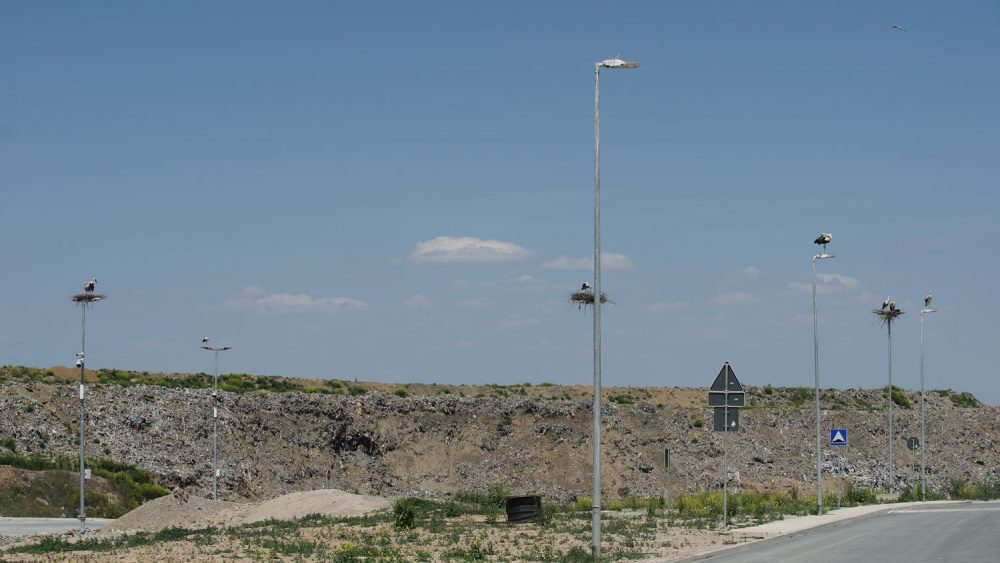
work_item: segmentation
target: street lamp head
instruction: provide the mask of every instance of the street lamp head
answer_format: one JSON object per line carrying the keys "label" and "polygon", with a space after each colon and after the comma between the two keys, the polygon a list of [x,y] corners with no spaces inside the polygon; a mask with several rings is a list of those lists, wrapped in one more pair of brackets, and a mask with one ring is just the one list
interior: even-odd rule
{"label": "street lamp head", "polygon": [[835,257],[834,255],[825,253],[820,253],[822,254],[814,255],[813,260],[831,259]]}
{"label": "street lamp head", "polygon": [[596,66],[607,68],[621,68],[630,69],[639,68],[639,63],[632,61],[626,61],[619,58],[615,58],[611,59],[607,59],[596,63]]}
{"label": "street lamp head", "polygon": [[219,351],[225,351],[230,350],[233,348],[230,346],[224,346],[220,348],[219,347]]}
{"label": "street lamp head", "polygon": [[201,348],[205,350],[211,351],[214,349],[209,346],[201,346]]}
{"label": "street lamp head", "polygon": [[930,313],[934,313],[937,312],[936,309],[930,308],[925,308],[920,311],[921,315]]}

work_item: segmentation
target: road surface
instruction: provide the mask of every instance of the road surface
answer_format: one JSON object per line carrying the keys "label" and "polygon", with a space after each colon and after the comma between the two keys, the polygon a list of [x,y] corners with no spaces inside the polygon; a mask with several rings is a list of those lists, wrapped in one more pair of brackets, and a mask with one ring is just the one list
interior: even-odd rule
{"label": "road surface", "polygon": [[[81,522],[75,518],[22,518],[0,517],[0,536],[17,536],[37,534],[53,534],[73,530],[78,530]],[[98,529],[115,520],[111,519],[104,519],[88,518],[85,525],[89,532]]]}
{"label": "road surface", "polygon": [[915,563],[944,561],[970,563],[1000,561],[1000,502],[978,502],[933,506],[905,507],[879,512],[873,515],[824,526],[787,538],[778,538],[695,559],[712,563],[785,562],[805,561],[818,563],[874,561]]}

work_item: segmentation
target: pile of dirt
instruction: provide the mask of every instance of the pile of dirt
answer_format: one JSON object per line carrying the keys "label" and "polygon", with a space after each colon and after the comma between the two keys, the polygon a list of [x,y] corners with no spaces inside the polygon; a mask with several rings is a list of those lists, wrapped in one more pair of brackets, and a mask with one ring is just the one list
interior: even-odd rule
{"label": "pile of dirt", "polygon": [[241,518],[241,523],[250,523],[270,519],[286,520],[313,514],[337,517],[361,515],[389,508],[393,500],[381,497],[353,494],[335,489],[316,490],[292,493],[258,504],[247,514]]}
{"label": "pile of dirt", "polygon": [[241,504],[223,501],[215,501],[195,496],[180,495],[175,493],[152,500],[127,513],[115,521],[102,528],[99,535],[115,535],[122,532],[139,531],[153,532],[172,527],[191,527],[194,523],[208,521],[218,514],[241,506]]}
{"label": "pile of dirt", "polygon": [[285,520],[299,518],[312,514],[340,517],[362,515],[391,507],[392,500],[375,496],[357,495],[335,489],[323,489],[288,494],[261,503],[237,503],[211,500],[178,492],[150,501],[103,528],[99,534],[103,536],[114,536],[125,532],[138,531],[154,532],[171,527],[199,528],[212,526],[227,527],[272,519]]}

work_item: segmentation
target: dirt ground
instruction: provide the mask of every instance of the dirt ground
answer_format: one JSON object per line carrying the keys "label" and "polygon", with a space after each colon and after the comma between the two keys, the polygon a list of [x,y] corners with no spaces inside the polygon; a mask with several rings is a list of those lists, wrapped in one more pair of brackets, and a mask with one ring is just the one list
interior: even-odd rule
{"label": "dirt ground", "polygon": [[[315,513],[333,517],[357,516],[390,510],[392,499],[350,494],[336,488],[288,494],[259,504],[218,502],[177,493],[151,501],[97,532],[96,539],[122,538],[137,531],[153,532],[179,526],[192,530],[191,536],[105,551],[79,551],[52,555],[76,560],[121,561],[256,561],[261,559],[307,561],[349,560],[441,561],[450,560],[558,561],[572,548],[589,554],[591,533],[589,513],[562,515],[548,527],[535,524],[511,525],[479,515],[462,515],[410,530],[396,530],[387,517],[375,522],[337,520],[286,522]],[[753,534],[702,527],[679,527],[662,517],[650,517],[643,511],[609,512],[603,520],[605,554],[619,561],[643,556],[674,560],[754,539]],[[4,561],[38,560],[39,554],[2,554]],[[62,538],[74,542],[70,533]],[[197,531],[215,527],[212,532]]]}

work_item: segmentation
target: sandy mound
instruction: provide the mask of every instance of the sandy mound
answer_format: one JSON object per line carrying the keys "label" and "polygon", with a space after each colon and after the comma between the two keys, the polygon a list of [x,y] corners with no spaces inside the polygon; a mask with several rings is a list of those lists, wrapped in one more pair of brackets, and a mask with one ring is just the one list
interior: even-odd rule
{"label": "sandy mound", "polygon": [[241,519],[241,523],[249,523],[269,519],[285,520],[302,517],[311,514],[320,514],[330,516],[354,516],[388,508],[393,502],[388,498],[352,494],[336,489],[323,489],[319,490],[292,493],[258,504]]}
{"label": "sandy mound", "polygon": [[258,503],[235,503],[223,501],[214,502],[201,497],[172,494],[151,501],[126,514],[100,531],[101,535],[116,535],[123,532],[139,530],[153,532],[172,527],[198,528],[211,526],[224,527],[271,519],[288,520],[316,513],[336,517],[361,515],[391,507],[392,500],[386,498],[353,494],[335,489],[318,490],[292,493],[271,500]]}
{"label": "sandy mound", "polygon": [[195,496],[185,496],[184,500],[172,494],[148,502],[129,512],[103,528],[100,533],[104,535],[139,530],[152,532],[171,527],[191,527],[194,523],[204,521],[240,506],[235,503],[223,501],[214,502],[208,499]]}

